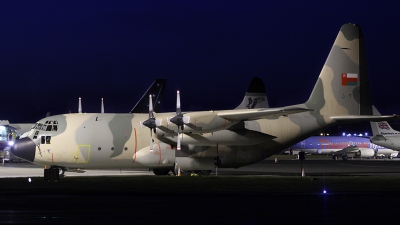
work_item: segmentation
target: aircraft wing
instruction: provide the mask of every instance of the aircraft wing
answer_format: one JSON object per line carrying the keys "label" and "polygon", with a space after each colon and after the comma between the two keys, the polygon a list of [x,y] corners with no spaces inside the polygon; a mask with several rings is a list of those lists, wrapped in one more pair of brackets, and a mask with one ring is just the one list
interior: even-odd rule
{"label": "aircraft wing", "polygon": [[338,154],[354,153],[355,153],[359,151],[359,150],[358,146],[351,146],[353,145],[349,146],[345,148],[344,148],[341,150],[334,152],[331,153]]}
{"label": "aircraft wing", "polygon": [[371,142],[376,141],[386,141],[387,140],[385,136],[381,135],[375,135],[374,137],[370,138]]}
{"label": "aircraft wing", "polygon": [[275,117],[280,116],[285,116],[291,114],[299,113],[303,112],[312,111],[312,110],[304,108],[300,108],[296,107],[294,108],[273,108],[251,109],[233,110],[229,110],[218,112],[218,114],[217,115],[225,119],[230,120],[252,120]]}
{"label": "aircraft wing", "polygon": [[371,121],[376,122],[383,121],[400,119],[399,115],[394,114],[394,115],[381,116],[367,115],[356,115],[338,116],[331,116],[330,118],[339,122],[348,122],[367,121]]}

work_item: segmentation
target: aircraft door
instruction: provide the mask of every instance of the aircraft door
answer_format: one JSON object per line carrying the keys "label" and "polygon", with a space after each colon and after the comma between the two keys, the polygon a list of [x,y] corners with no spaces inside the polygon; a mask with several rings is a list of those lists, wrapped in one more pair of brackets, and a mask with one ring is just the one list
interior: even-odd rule
{"label": "aircraft door", "polygon": [[90,154],[90,145],[78,145],[76,149],[76,151],[74,155],[76,165],[77,164],[84,164],[88,163]]}

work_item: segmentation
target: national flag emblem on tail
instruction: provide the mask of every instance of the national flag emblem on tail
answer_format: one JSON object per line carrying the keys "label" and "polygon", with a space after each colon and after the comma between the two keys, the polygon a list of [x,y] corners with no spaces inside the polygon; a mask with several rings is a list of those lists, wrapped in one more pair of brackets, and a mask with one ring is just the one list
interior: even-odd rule
{"label": "national flag emblem on tail", "polygon": [[380,129],[384,129],[389,130],[390,129],[389,125],[385,122],[378,122],[378,126]]}
{"label": "national flag emblem on tail", "polygon": [[342,86],[357,86],[358,84],[358,74],[350,73],[342,73]]}

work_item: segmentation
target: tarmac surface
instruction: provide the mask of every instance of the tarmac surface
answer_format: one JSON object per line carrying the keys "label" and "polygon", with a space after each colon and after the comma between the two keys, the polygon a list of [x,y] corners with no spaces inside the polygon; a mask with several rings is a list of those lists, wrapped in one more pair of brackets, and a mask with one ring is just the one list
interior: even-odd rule
{"label": "tarmac surface", "polygon": [[[205,187],[196,188],[200,183],[188,188],[179,186],[179,191],[164,192],[169,188],[162,178],[157,184],[146,184],[151,191],[128,191],[136,186],[129,183],[136,178],[148,178],[152,181],[153,173],[147,170],[86,170],[80,173],[72,171],[66,173],[66,177],[61,179],[56,183],[43,181],[43,168],[29,163],[7,163],[0,166],[0,177],[10,182],[15,182],[19,189],[14,192],[5,186],[0,187],[0,224],[161,224],[339,224],[373,224],[380,223],[389,224],[397,218],[400,195],[400,188],[395,185],[400,182],[400,161],[396,159],[392,160],[360,160],[334,161],[329,157],[306,158],[302,163],[291,156],[278,156],[277,164],[274,157],[252,165],[237,169],[218,169],[218,177],[229,177],[226,179],[243,179],[243,184],[238,186],[238,192],[230,190],[225,186],[216,192]],[[315,187],[325,183],[325,179],[337,189],[324,195],[320,190],[316,191]],[[104,186],[103,189],[97,189],[84,182],[92,176],[101,176],[93,185]],[[77,179],[74,189],[70,191],[61,188],[69,179]],[[301,163],[304,169],[302,185],[311,186],[306,189],[294,179],[302,176]],[[356,181],[343,183],[336,182],[335,177],[343,177]],[[210,182],[218,186],[220,180],[200,180],[193,178],[193,182]],[[107,177],[122,177],[118,184],[107,181]],[[250,185],[263,185],[266,179],[265,193]],[[28,186],[28,178],[32,178],[37,186]],[[87,185],[89,190],[79,191],[79,185]],[[255,180],[254,184],[245,185],[248,179]],[[278,186],[277,190],[268,186],[268,182]],[[115,191],[107,191],[107,185]],[[216,177],[214,170],[210,177]],[[367,181],[359,179],[367,176]],[[12,179],[6,177],[17,177]]]}
{"label": "tarmac surface", "polygon": [[[301,175],[303,167],[305,175],[310,176],[352,176],[356,175],[361,176],[400,176],[400,158],[395,158],[390,160],[386,159],[351,159],[344,161],[340,159],[335,161],[329,156],[324,157],[320,156],[309,156],[303,161],[296,160],[294,156],[282,155],[278,155],[257,163],[237,169],[232,169],[218,168],[218,175],[271,175],[292,176]],[[6,163],[0,166],[0,178],[19,177],[43,177],[43,167],[24,162]],[[65,172],[65,176],[114,176],[155,175],[147,169],[120,169],[106,170],[86,169],[80,172],[74,170]],[[215,175],[215,169],[211,175]]]}

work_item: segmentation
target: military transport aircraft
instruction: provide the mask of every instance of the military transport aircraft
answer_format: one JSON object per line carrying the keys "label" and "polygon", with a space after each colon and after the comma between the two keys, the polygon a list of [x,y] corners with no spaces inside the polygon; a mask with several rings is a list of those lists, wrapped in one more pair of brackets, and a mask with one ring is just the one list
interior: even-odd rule
{"label": "military transport aircraft", "polygon": [[149,114],[108,114],[86,113],[55,115],[39,120],[27,136],[16,141],[12,149],[13,154],[31,162],[64,171],[68,168],[150,168],[157,175],[163,175],[177,167],[186,171],[211,171],[216,165],[222,168],[237,168],[260,161],[322,130],[341,123],[359,122],[364,120],[377,121],[396,119],[398,115],[384,116],[372,116],[371,103],[363,36],[360,26],[353,24],[345,24],[341,28],[313,90],[308,100],[302,104],[276,108],[253,108],[213,111],[182,112],[178,90],[177,95],[177,112],[159,113],[153,112],[152,95],[149,96]]}

